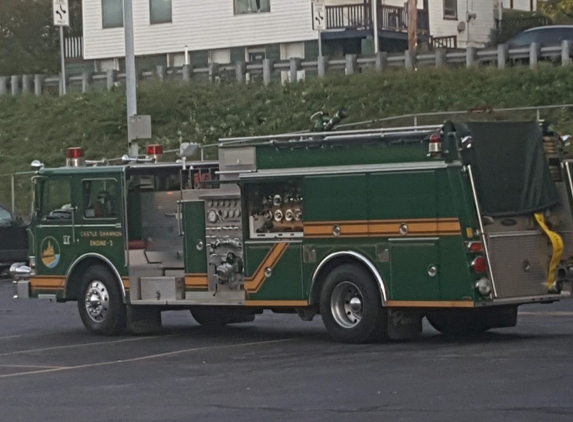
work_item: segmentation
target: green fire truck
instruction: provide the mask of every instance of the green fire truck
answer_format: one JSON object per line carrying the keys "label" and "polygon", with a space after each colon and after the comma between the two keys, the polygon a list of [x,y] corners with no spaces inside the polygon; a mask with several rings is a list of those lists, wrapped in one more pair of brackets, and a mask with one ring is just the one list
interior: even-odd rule
{"label": "green fire truck", "polygon": [[434,126],[308,132],[219,140],[217,161],[191,161],[184,156],[173,162],[165,161],[161,146],[149,145],[144,158],[126,160],[119,165],[85,161],[81,148],[69,148],[65,168],[39,168],[33,179],[34,195],[33,218],[29,230],[29,265],[17,264],[11,268],[17,298],[49,298],[60,302],[76,301],[84,326],[93,333],[109,335],[127,331],[142,333],[160,329],[162,310],[188,310],[199,324],[211,327],[251,321],[265,310],[296,314],[305,321],[320,315],[328,332],[336,341],[357,343],[377,340],[411,338],[421,333],[424,316],[442,334],[465,334],[516,325],[519,304],[555,302],[560,297],[556,274],[565,244],[551,222],[559,218],[573,228],[569,206],[571,183],[555,180],[543,140],[543,130],[538,122],[449,122]]}

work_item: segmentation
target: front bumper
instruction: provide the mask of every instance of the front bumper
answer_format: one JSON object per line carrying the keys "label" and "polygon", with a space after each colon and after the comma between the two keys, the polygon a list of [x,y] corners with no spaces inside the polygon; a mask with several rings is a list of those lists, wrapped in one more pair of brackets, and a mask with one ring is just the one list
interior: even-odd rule
{"label": "front bumper", "polygon": [[34,272],[29,266],[22,262],[12,264],[9,271],[13,283],[14,291],[14,298],[22,298],[26,299],[30,297],[30,279]]}

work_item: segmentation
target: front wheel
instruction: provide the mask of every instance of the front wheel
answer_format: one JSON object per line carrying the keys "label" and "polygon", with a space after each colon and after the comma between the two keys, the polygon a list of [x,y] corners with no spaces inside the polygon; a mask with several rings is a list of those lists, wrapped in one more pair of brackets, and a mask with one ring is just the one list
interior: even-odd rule
{"label": "front wheel", "polygon": [[90,332],[102,335],[112,335],[122,333],[126,326],[127,316],[126,305],[123,303],[121,291],[115,278],[107,268],[97,265],[88,268],[83,276],[78,301],[79,314],[84,325]]}
{"label": "front wheel", "polygon": [[344,264],[331,271],[326,277],[320,296],[320,311],[323,322],[328,332],[334,340],[345,343],[362,343],[377,340],[385,337],[387,322],[387,311],[382,307],[380,293],[371,275],[360,266],[349,264]]}

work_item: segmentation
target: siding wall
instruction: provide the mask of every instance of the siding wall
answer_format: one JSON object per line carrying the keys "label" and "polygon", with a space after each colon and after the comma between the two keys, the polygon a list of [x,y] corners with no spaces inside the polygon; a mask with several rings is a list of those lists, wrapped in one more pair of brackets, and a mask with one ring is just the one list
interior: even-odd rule
{"label": "siding wall", "polygon": [[[429,9],[430,29],[431,35],[436,37],[458,35],[458,47],[475,46],[480,47],[485,45],[488,41],[492,30],[495,26],[494,15],[494,0],[458,0],[458,15],[457,19],[444,19],[443,14],[443,1],[437,0],[433,0],[429,2]],[[468,22],[467,20],[468,12],[475,13],[475,17]],[[458,31],[458,23],[464,22],[465,29],[462,31]]]}
{"label": "siding wall", "polygon": [[[183,52],[186,44],[191,51],[255,45],[264,45],[285,42],[293,42],[316,39],[317,35],[311,28],[311,0],[271,0],[271,13],[234,14],[233,0],[172,0],[173,23],[149,25],[149,0],[133,0],[135,48],[135,55],[147,55]],[[124,56],[124,28],[102,29],[101,0],[83,0],[84,40],[84,58],[88,60]]]}

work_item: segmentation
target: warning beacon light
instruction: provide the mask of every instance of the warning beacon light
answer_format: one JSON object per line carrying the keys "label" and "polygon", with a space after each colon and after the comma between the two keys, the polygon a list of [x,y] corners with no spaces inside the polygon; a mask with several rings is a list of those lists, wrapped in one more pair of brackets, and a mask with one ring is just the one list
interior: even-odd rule
{"label": "warning beacon light", "polygon": [[157,144],[146,145],[146,155],[148,158],[152,158],[155,162],[162,161],[163,153],[163,148],[161,145]]}
{"label": "warning beacon light", "polygon": [[84,150],[80,147],[69,147],[66,152],[66,166],[71,167],[77,167],[84,166],[85,164]]}

